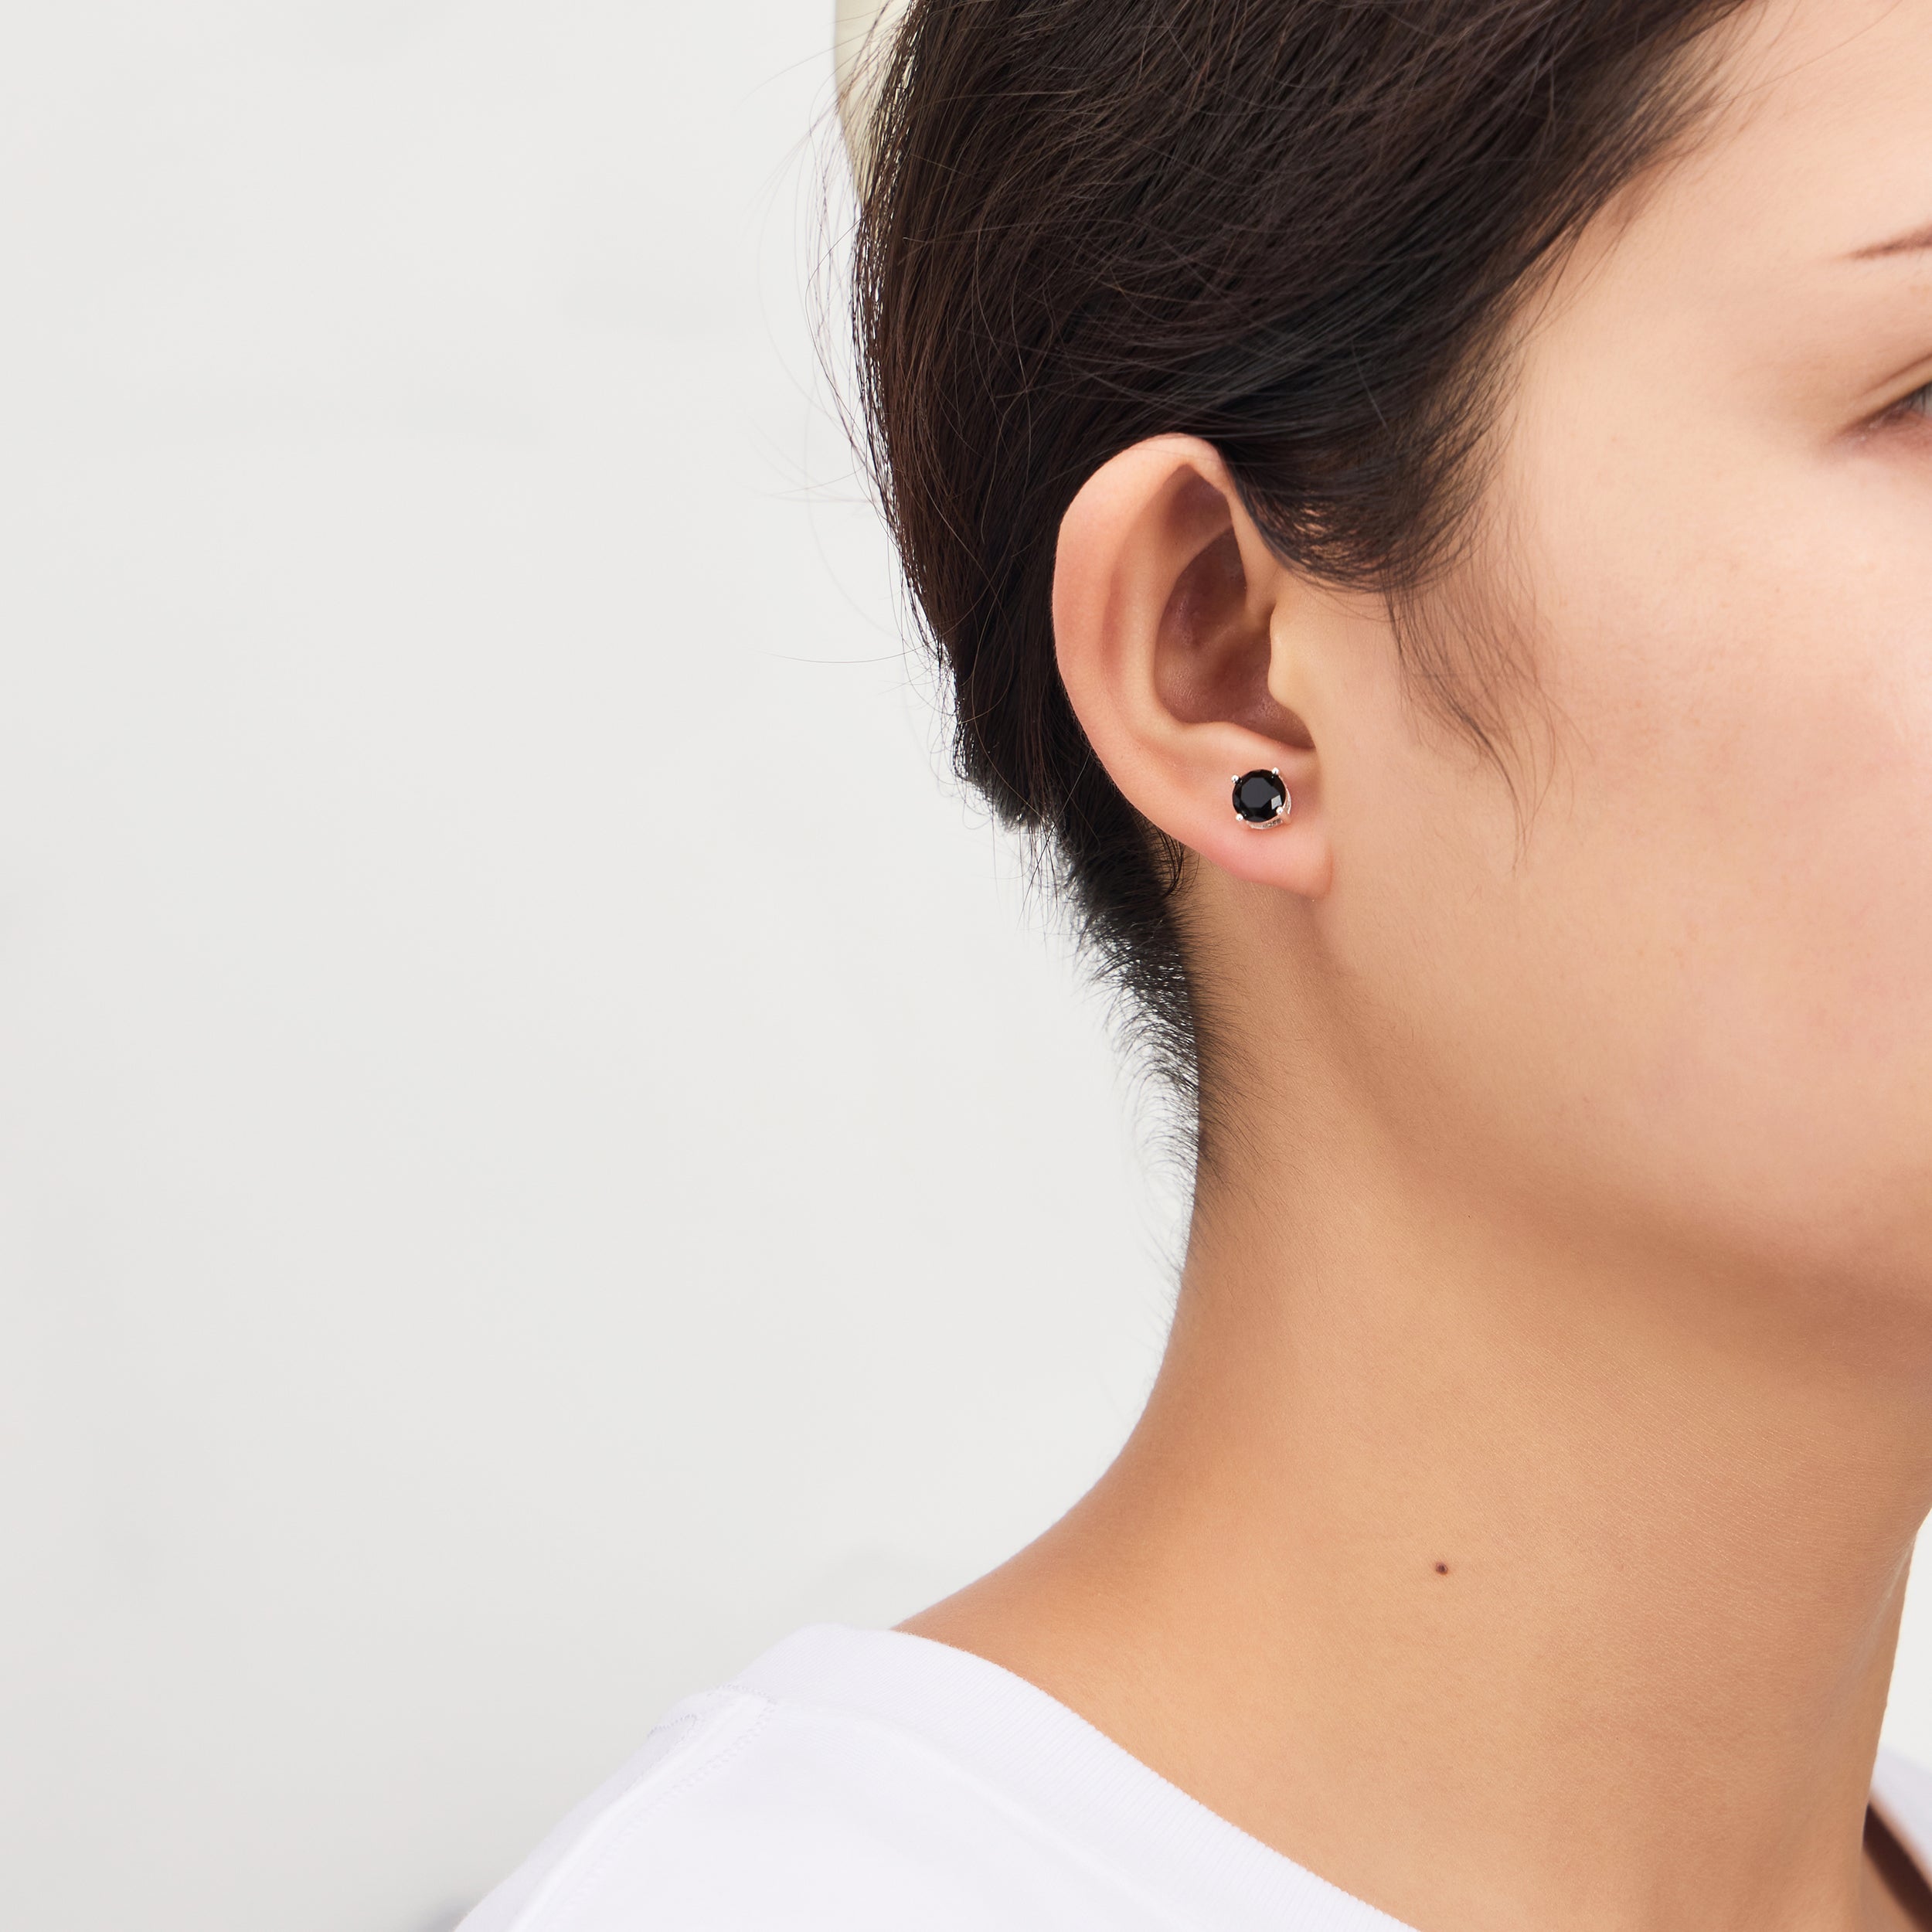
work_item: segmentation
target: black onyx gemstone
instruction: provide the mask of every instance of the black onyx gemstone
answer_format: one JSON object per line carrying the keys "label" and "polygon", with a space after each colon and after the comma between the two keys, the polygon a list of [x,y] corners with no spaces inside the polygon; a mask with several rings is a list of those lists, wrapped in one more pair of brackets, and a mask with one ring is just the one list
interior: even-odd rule
{"label": "black onyx gemstone", "polygon": [[1250,825],[1260,826],[1271,824],[1283,815],[1287,800],[1287,791],[1277,772],[1258,769],[1236,778],[1233,790],[1233,808],[1238,816]]}

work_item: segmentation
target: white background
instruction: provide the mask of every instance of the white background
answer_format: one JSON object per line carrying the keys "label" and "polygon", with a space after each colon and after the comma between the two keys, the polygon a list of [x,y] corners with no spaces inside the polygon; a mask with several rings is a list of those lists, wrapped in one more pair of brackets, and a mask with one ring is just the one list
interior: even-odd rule
{"label": "white background", "polygon": [[[442,1932],[681,1696],[815,1617],[889,1621],[972,1575],[1043,1526],[1099,1469],[1138,1409],[1165,1325],[1175,1202],[1138,1146],[1099,1009],[1026,903],[1018,863],[951,785],[929,687],[899,645],[888,558],[815,375],[806,298],[824,179],[845,192],[830,135],[830,2],[71,0],[7,9],[0,67],[0,1924],[43,1932]],[[1932,1621],[1914,1613],[1893,1706],[1893,1741],[1932,1757]]]}

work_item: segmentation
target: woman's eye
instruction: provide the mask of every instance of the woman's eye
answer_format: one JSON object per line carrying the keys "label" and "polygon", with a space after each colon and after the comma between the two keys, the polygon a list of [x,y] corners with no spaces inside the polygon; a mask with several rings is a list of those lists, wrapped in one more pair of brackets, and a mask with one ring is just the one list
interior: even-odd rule
{"label": "woman's eye", "polygon": [[1932,383],[1929,383],[1903,400],[1896,406],[1896,413],[1900,415],[1923,417],[1932,416]]}

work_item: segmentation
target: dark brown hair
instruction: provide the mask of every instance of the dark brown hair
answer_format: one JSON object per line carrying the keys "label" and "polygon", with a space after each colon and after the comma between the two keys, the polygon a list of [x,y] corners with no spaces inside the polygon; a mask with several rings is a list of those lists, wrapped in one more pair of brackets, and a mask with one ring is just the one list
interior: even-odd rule
{"label": "dark brown hair", "polygon": [[[854,322],[867,454],[910,588],[952,680],[957,768],[1006,821],[1037,834],[1097,965],[1121,990],[1156,1063],[1195,1099],[1206,1029],[1176,914],[1186,856],[1133,811],[1091,753],[1058,677],[1049,607],[1058,525],[1081,484],[1114,454],[1151,434],[1186,431],[1217,447],[1264,537],[1286,563],[1326,581],[1383,589],[1394,609],[1446,571],[1471,526],[1504,328],[1537,273],[1694,121],[1700,104],[1690,43],[1742,0],[915,0],[879,69],[854,250]],[[1427,700],[1485,753],[1501,753],[1509,665],[1458,626],[1399,625],[1405,671]]]}

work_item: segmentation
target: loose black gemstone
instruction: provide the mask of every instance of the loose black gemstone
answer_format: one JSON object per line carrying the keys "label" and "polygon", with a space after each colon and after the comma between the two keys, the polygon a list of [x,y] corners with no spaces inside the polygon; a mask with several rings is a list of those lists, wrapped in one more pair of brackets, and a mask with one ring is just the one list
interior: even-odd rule
{"label": "loose black gemstone", "polygon": [[1278,774],[1271,770],[1257,770],[1236,778],[1233,791],[1233,809],[1244,821],[1254,825],[1267,825],[1281,815],[1287,801],[1287,790]]}

